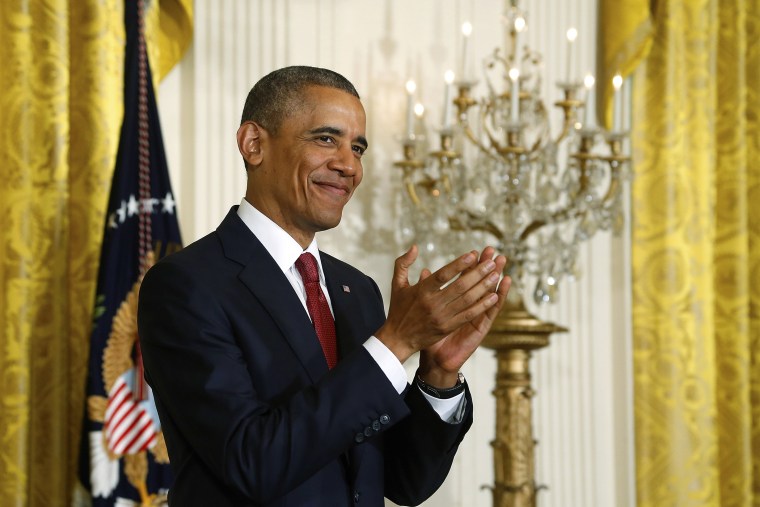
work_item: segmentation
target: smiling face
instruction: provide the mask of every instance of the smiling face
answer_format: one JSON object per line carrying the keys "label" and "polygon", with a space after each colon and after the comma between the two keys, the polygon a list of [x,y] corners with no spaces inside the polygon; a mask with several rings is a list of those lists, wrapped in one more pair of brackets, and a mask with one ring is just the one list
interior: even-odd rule
{"label": "smiling face", "polygon": [[248,164],[248,183],[246,199],[258,209],[285,230],[304,248],[311,242],[316,232],[332,228],[339,224],[344,207],[361,181],[363,174],[361,159],[367,145],[365,134],[365,112],[358,98],[335,88],[311,86],[302,95],[302,103],[293,114],[284,119],[274,135],[253,122],[244,122],[238,132],[238,142],[240,150]]}

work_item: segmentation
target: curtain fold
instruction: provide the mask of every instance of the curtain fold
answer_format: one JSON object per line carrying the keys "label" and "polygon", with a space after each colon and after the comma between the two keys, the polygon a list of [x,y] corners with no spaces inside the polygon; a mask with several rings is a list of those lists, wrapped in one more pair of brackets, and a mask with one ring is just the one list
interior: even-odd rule
{"label": "curtain fold", "polygon": [[597,110],[597,121],[608,129],[612,127],[612,103],[614,94],[612,80],[615,74],[619,74],[624,78],[629,76],[650,51],[652,40],[652,14],[657,0],[600,0],[599,5],[596,95],[596,103],[602,105]]}
{"label": "curtain fold", "polygon": [[634,75],[633,102],[632,268],[633,272],[634,398],[638,505],[642,507],[677,506],[760,506],[760,408],[760,375],[758,362],[760,350],[760,220],[758,202],[760,195],[760,100],[760,54],[757,47],[760,13],[759,3],[736,0],[657,1],[651,52]]}
{"label": "curtain fold", "polygon": [[[124,37],[122,0],[3,0],[0,4],[0,162],[3,178],[0,187],[0,410],[0,506],[45,506],[70,504],[77,471],[79,433],[84,413],[84,388],[97,266],[106,202],[115,159],[122,113]],[[183,40],[175,29],[166,58],[163,75],[177,61],[188,44],[190,33],[185,31]],[[189,30],[192,10],[171,26]],[[166,0],[178,14],[177,6],[192,6],[187,0]]]}

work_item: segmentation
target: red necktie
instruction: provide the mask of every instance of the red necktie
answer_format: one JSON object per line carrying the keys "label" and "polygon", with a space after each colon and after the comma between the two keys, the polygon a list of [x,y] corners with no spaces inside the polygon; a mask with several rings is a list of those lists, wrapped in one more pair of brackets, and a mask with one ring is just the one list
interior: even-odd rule
{"label": "red necktie", "polygon": [[300,256],[295,265],[301,276],[305,287],[307,298],[307,309],[320,342],[329,368],[333,368],[337,362],[337,352],[336,335],[334,321],[326,298],[320,286],[318,268],[316,260],[311,253],[305,252]]}

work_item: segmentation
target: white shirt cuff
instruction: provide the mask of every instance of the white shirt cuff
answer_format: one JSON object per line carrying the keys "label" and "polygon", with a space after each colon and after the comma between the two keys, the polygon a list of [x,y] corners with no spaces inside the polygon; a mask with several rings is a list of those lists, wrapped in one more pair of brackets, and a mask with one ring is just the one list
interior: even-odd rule
{"label": "white shirt cuff", "polygon": [[363,345],[380,367],[400,395],[407,387],[407,375],[403,366],[396,356],[378,339],[372,335]]}
{"label": "white shirt cuff", "polygon": [[[407,373],[403,366],[396,356],[375,336],[371,336],[363,345],[384,373],[400,395],[407,387]],[[466,400],[463,393],[449,399],[439,399],[422,392],[423,396],[427,399],[433,409],[443,421],[454,424],[460,423],[466,408]]]}
{"label": "white shirt cuff", "polygon": [[457,395],[451,398],[445,399],[438,398],[431,396],[420,389],[423,395],[430,404],[434,411],[438,414],[442,421],[453,424],[461,423],[465,411],[466,403],[464,392]]}

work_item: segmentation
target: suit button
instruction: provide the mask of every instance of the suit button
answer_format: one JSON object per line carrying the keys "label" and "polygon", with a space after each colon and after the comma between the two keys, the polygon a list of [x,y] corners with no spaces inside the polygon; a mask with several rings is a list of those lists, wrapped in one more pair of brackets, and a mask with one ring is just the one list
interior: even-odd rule
{"label": "suit button", "polygon": [[357,433],[355,436],[355,441],[358,443],[360,443],[364,441],[365,437],[366,436],[362,433]]}
{"label": "suit button", "polygon": [[379,420],[381,424],[385,425],[389,423],[390,419],[388,415],[386,414],[384,414],[380,416]]}
{"label": "suit button", "polygon": [[370,437],[373,433],[373,432],[372,428],[368,427],[366,427],[364,431],[364,435],[367,437]]}
{"label": "suit button", "polygon": [[355,492],[354,495],[354,502],[359,504],[360,494],[359,492]]}
{"label": "suit button", "polygon": [[372,429],[375,431],[379,431],[381,427],[380,421],[376,420],[372,422]]}

